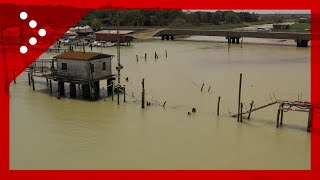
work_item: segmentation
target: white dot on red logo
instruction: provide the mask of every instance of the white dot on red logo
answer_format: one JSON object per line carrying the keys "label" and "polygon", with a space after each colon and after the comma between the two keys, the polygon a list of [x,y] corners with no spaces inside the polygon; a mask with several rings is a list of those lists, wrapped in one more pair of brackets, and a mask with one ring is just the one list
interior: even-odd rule
{"label": "white dot on red logo", "polygon": [[39,36],[43,37],[44,36],[46,35],[46,30],[44,29],[40,29],[38,32]]}
{"label": "white dot on red logo", "polygon": [[29,23],[29,25],[31,28],[35,28],[37,26],[37,22],[35,20],[31,20]]}
{"label": "white dot on red logo", "polygon": [[37,43],[37,39],[33,37],[32,36],[29,40],[30,45],[35,45]]}
{"label": "white dot on red logo", "polygon": [[25,46],[21,46],[20,48],[20,52],[23,54],[25,54],[28,50],[29,49]]}
{"label": "white dot on red logo", "polygon": [[20,19],[24,20],[27,19],[28,15],[26,12],[21,12],[20,15]]}

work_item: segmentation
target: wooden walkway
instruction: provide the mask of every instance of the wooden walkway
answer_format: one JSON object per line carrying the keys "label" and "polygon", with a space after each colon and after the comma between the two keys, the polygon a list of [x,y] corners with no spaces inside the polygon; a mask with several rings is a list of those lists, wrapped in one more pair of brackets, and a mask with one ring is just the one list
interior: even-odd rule
{"label": "wooden walkway", "polygon": [[237,113],[230,116],[233,117],[239,117],[240,115],[240,122],[242,122],[242,115],[247,114],[249,114],[248,117],[249,120],[251,112],[257,111],[264,108],[277,104],[279,104],[279,107],[277,113],[277,118],[276,125],[277,123],[277,128],[282,126],[283,122],[283,116],[284,112],[293,111],[304,112],[309,113],[308,121],[307,126],[307,131],[310,132],[312,123],[311,121],[312,117],[312,109],[311,104],[310,102],[300,101],[291,101],[278,100],[274,101],[258,107],[256,107],[252,109],[252,103],[250,110],[243,112],[242,111],[242,104],[241,107],[241,113]]}
{"label": "wooden walkway", "polygon": [[251,110],[246,111],[241,114],[242,113],[238,114],[238,113],[230,116],[233,117],[237,117],[239,115],[244,115],[249,113],[252,112],[265,108],[278,103],[278,101],[274,101],[276,102],[272,102],[268,104],[261,106],[255,108],[250,111]]}

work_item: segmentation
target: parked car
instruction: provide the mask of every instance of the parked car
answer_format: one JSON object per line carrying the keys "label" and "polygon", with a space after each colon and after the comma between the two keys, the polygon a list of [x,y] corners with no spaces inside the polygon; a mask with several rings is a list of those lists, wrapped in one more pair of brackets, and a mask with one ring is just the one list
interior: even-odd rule
{"label": "parked car", "polygon": [[91,44],[94,46],[103,47],[110,47],[115,45],[115,43],[113,43],[105,41],[95,41]]}
{"label": "parked car", "polygon": [[65,45],[69,43],[70,42],[69,39],[65,38],[66,39],[60,39],[59,41],[63,44]]}
{"label": "parked car", "polygon": [[269,32],[271,30],[264,27],[258,27],[257,30],[259,32]]}

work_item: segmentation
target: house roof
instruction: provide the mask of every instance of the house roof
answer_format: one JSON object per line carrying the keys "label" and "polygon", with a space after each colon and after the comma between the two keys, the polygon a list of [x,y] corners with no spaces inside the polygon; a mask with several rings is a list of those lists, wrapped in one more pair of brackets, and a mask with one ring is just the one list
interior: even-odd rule
{"label": "house roof", "polygon": [[85,52],[73,51],[70,51],[66,52],[56,56],[54,56],[54,58],[59,59],[79,60],[85,61],[99,59],[109,57],[113,57],[113,55],[99,53],[91,52]]}

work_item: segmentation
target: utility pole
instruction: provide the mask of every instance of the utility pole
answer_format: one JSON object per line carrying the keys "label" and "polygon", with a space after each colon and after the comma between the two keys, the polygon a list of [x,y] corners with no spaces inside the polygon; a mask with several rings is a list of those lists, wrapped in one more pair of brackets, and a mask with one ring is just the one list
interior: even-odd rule
{"label": "utility pole", "polygon": [[120,62],[120,44],[119,29],[119,13],[118,11],[117,20],[117,56],[118,66],[116,68],[118,72],[118,83],[117,87],[118,101],[118,106],[120,102],[120,99],[119,94],[120,92],[120,77],[121,79],[120,72],[122,68],[123,70],[123,67]]}

